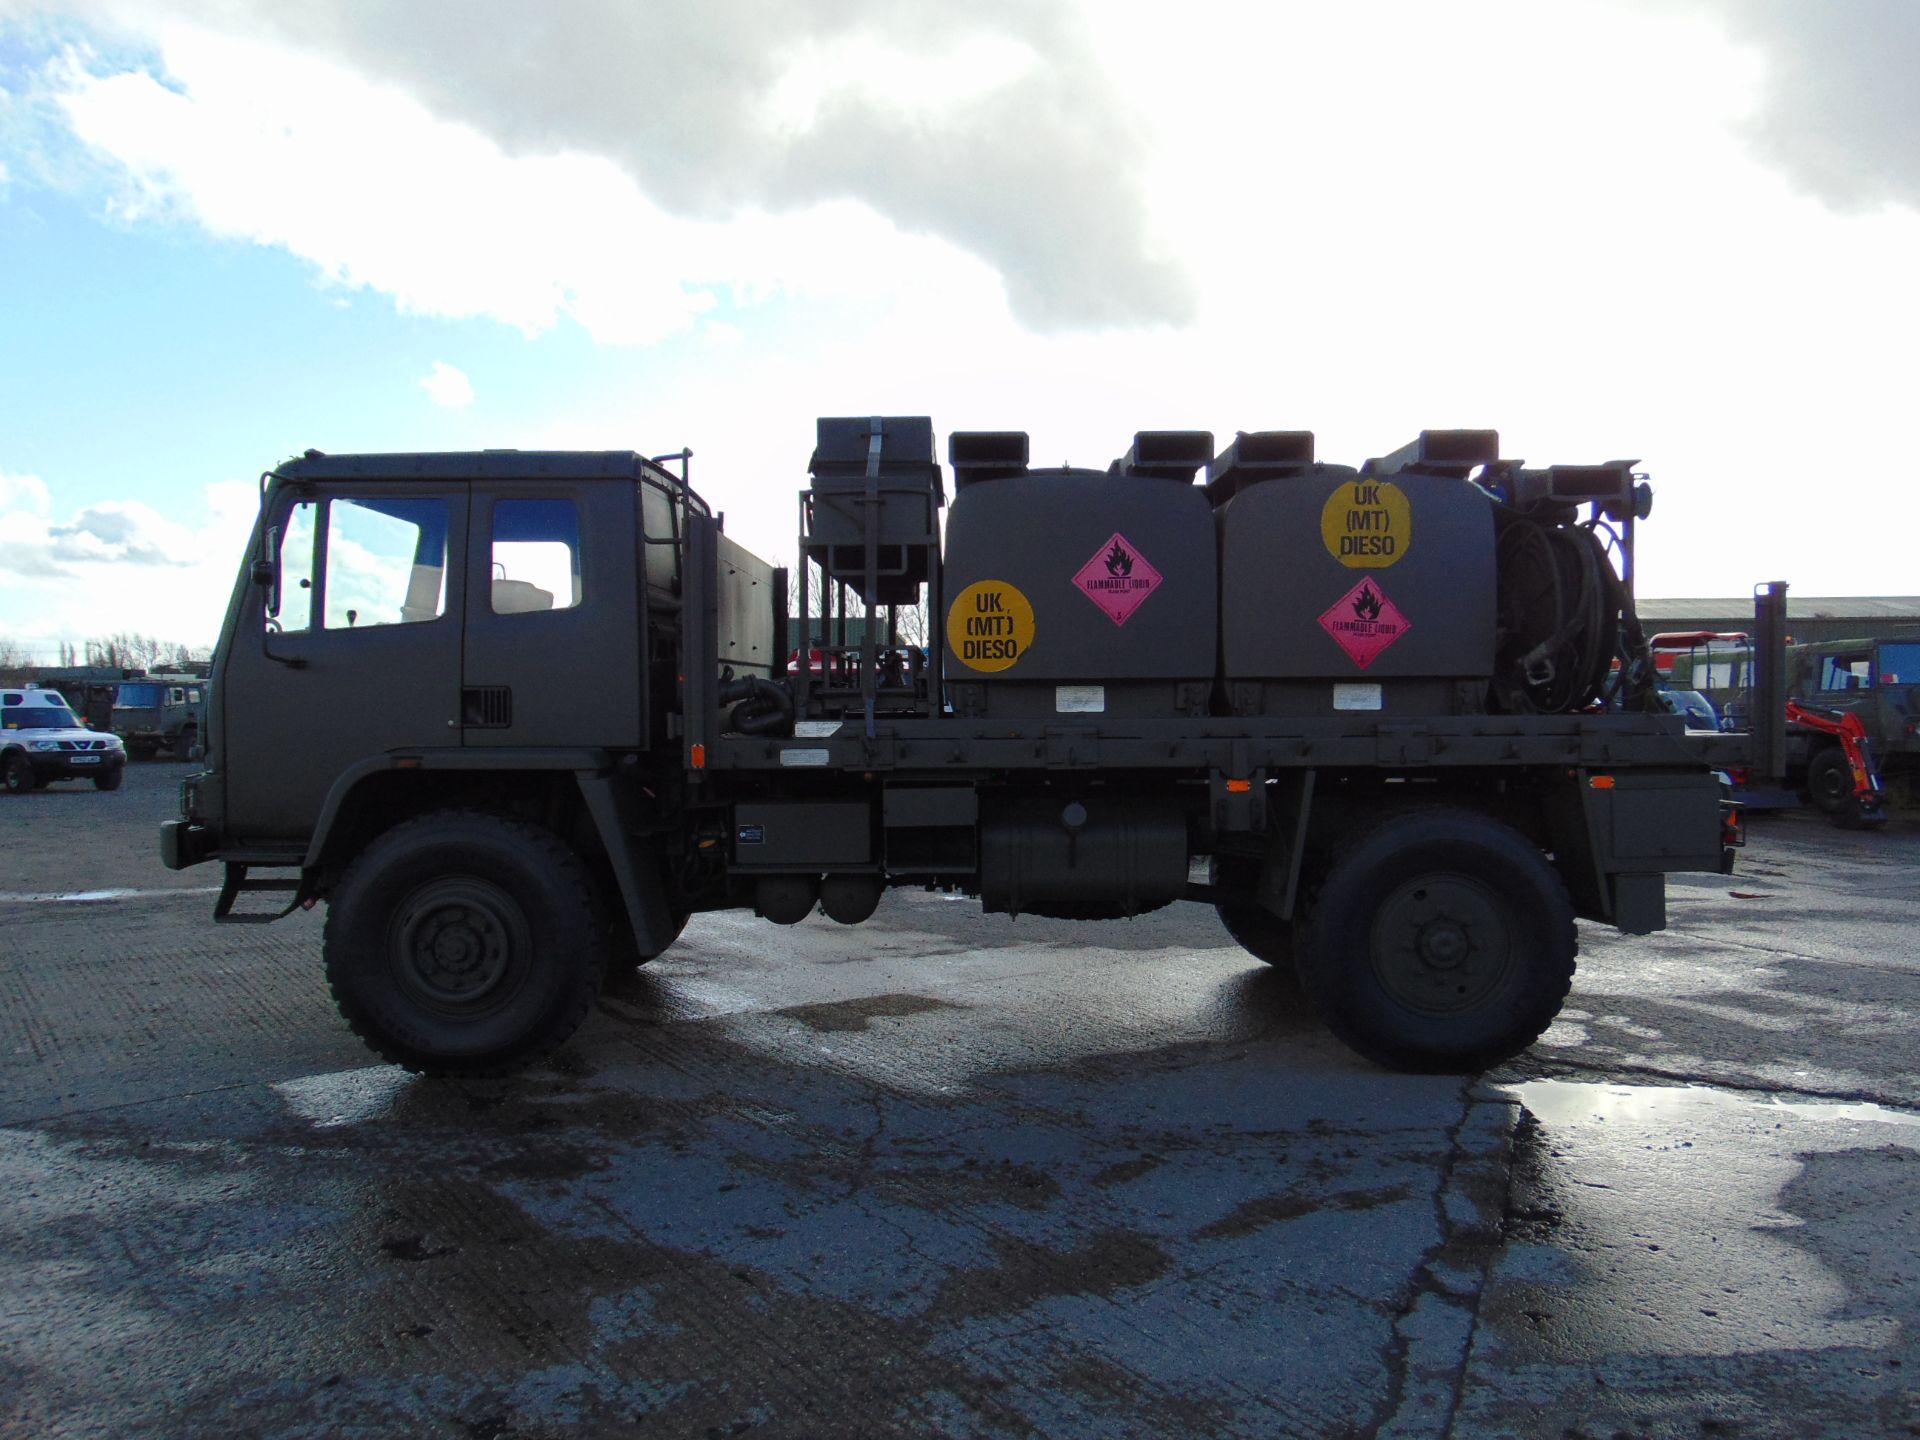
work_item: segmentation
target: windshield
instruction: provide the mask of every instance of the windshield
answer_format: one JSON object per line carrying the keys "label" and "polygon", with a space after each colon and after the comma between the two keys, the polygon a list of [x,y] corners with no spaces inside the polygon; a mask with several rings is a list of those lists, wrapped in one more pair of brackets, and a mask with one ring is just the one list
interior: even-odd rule
{"label": "windshield", "polygon": [[6,730],[61,729],[81,728],[71,712],[63,705],[40,704],[7,709],[0,723]]}
{"label": "windshield", "polygon": [[144,683],[123,683],[117,687],[115,705],[121,707],[155,706],[162,703],[163,688],[160,684]]}

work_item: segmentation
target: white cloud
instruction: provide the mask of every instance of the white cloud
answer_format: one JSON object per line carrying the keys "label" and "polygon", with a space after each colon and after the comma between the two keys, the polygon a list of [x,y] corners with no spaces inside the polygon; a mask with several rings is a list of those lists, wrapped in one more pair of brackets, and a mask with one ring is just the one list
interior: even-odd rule
{"label": "white cloud", "polygon": [[447,408],[463,408],[471,406],[475,398],[472,384],[468,376],[457,368],[443,361],[435,360],[431,369],[418,383],[435,405]]}
{"label": "white cloud", "polygon": [[50,657],[56,645],[130,630],[193,646],[210,645],[216,636],[257,503],[257,485],[242,480],[206,485],[201,496],[205,519],[195,525],[168,518],[140,500],[108,500],[81,507],[59,520],[46,485],[34,477],[0,475],[0,617],[0,633]]}
{"label": "white cloud", "polygon": [[0,513],[21,510],[36,515],[45,515],[51,508],[50,494],[44,481],[39,476],[22,474],[17,475],[0,472]]}
{"label": "white cloud", "polygon": [[[761,128],[719,137],[687,117],[668,124],[668,97],[642,86],[655,135],[653,160],[622,152],[605,126],[528,145],[512,113],[477,117],[417,74],[401,85],[328,57],[337,47],[294,48],[243,28],[223,33],[168,19],[163,6],[149,24],[165,61],[161,71],[117,68],[71,50],[48,77],[69,127],[120,179],[114,207],[130,220],[183,219],[219,236],[283,248],[313,263],[327,283],[384,292],[405,312],[446,318],[493,317],[533,334],[571,317],[603,343],[649,344],[685,331],[722,302],[749,306],[788,294],[884,295],[980,270],[985,255],[1017,308],[1043,325],[1112,324],[1190,313],[1187,284],[1139,249],[1145,201],[1116,177],[1127,126],[1097,130],[1091,74],[1036,67],[1031,46],[992,36],[964,38],[936,64],[920,41],[859,34],[798,35],[767,63],[770,80],[820,71],[842,79],[734,96]],[[1080,145],[1068,174],[1044,177],[1046,146]],[[675,147],[720,147],[695,185]],[[888,71],[890,57],[922,88],[855,80]],[[1100,218],[1093,227],[1061,226],[1046,205]],[[727,110],[715,98],[676,93],[710,120]],[[805,146],[776,164],[788,131],[802,132]],[[1074,118],[1055,113],[1077,96],[1093,109]],[[618,32],[629,7],[614,6],[600,18]],[[725,175],[746,168],[754,177],[728,189]],[[593,27],[568,25],[572,45]]]}
{"label": "white cloud", "polygon": [[[808,0],[770,6],[755,0],[572,0],[561,19],[534,18],[517,0],[437,0],[388,8],[327,0],[291,7],[265,0],[227,0],[216,8],[189,0],[111,0],[90,7],[160,41],[171,77],[195,104],[211,96],[188,51],[200,44],[187,26],[212,22],[254,49],[256,81],[277,108],[282,69],[307,70],[325,56],[337,73],[366,76],[515,157],[593,156],[629,180],[664,216],[720,223],[757,214],[801,215],[825,203],[853,202],[901,230],[934,236],[985,261],[1003,277],[1016,314],[1040,330],[1179,322],[1191,316],[1190,282],[1156,236],[1142,170],[1145,93],[1093,59],[1093,12],[1067,0],[983,0],[961,7],[939,0]],[[1087,225],[1060,225],[1060,213],[1087,218]]]}
{"label": "white cloud", "polygon": [[[142,0],[165,61],[151,73],[92,59],[59,72],[64,116],[123,180],[123,205],[305,257],[333,287],[375,290],[414,315],[493,318],[531,333],[575,322],[603,342],[650,344],[699,330],[612,397],[598,380],[489,443],[696,449],[696,482],[729,511],[729,530],[784,559],[815,414],[932,411],[940,427],[1029,428],[1043,457],[1104,465],[1139,427],[1313,428],[1327,458],[1358,462],[1429,426],[1492,425],[1533,463],[1643,456],[1661,492],[1641,549],[1648,593],[1731,592],[1782,574],[1801,592],[1912,589],[1895,552],[1862,553],[1858,514],[1885,535],[1920,529],[1913,492],[1886,457],[1902,454],[1920,296],[1910,277],[1920,218],[1899,208],[1846,218],[1801,195],[1751,150],[1752,125],[1774,96],[1759,47],[1733,45],[1712,4],[1207,5],[1169,26],[1164,6],[1099,1],[1062,20],[1008,20],[1004,4],[977,30],[937,5],[833,6],[862,24],[822,33],[782,17],[820,7],[610,6],[584,0],[555,46],[604,52],[569,70],[450,7],[221,6],[218,31],[167,20],[169,0]],[[657,11],[686,33],[671,65],[632,67],[617,40]],[[1190,309],[1140,302],[1152,234],[1172,237]],[[1015,321],[1119,313],[1191,314],[1191,325],[1091,334]],[[1062,97],[1105,96],[1079,116],[1033,87],[1056,76],[1051,40],[1083,40]],[[1125,183],[1045,186],[1063,153],[1094,173],[1110,140]],[[1033,166],[995,170],[1010,132],[1035,135]],[[1848,500],[1809,503],[1810,475]]]}

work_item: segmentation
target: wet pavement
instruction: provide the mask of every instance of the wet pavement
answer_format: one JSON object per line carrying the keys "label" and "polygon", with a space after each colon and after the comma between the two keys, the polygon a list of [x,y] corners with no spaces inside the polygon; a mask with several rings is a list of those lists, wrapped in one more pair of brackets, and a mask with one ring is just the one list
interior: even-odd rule
{"label": "wet pavement", "polygon": [[1794,817],[1756,825],[1740,876],[1676,884],[1668,933],[1631,941],[1583,926],[1581,966],[1565,1016],[1523,1060],[1481,1080],[1394,1076],[1356,1059],[1321,1032],[1285,978],[1247,959],[1200,906],[1105,926],[982,917],[973,904],[900,891],[865,928],[698,917],[675,949],[613,992],[551,1065],[513,1081],[432,1083],[371,1063],[327,1003],[314,914],[262,928],[212,927],[208,869],[169,875],[147,857],[178,769],[137,765],[118,794],[60,789],[0,803],[0,1435],[537,1436],[1855,1436],[1920,1434],[1917,1042],[1920,830],[1854,836]]}

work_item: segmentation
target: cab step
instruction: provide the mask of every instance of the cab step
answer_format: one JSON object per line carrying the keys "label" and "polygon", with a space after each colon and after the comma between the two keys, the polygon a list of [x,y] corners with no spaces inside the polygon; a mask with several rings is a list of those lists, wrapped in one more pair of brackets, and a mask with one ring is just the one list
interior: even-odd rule
{"label": "cab step", "polygon": [[[249,866],[244,862],[229,861],[224,864],[224,880],[216,901],[213,918],[218,923],[241,924],[266,924],[282,918],[310,902],[304,874],[253,877],[249,873]],[[282,893],[291,896],[284,908],[270,912],[234,913],[235,904],[242,893]]]}

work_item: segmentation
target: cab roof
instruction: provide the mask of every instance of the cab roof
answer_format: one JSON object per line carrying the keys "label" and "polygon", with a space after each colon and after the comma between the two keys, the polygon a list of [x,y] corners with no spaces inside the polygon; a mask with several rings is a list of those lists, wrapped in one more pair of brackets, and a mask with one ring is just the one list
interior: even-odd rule
{"label": "cab roof", "polygon": [[373,453],[331,455],[314,449],[279,465],[273,473],[286,479],[322,483],[339,480],[402,479],[456,480],[469,478],[570,480],[600,478],[654,478],[678,485],[679,479],[648,458],[631,451],[531,451],[506,449],[481,451]]}

